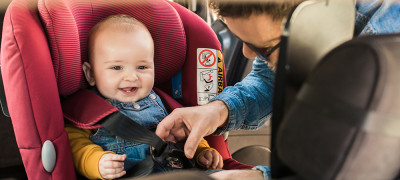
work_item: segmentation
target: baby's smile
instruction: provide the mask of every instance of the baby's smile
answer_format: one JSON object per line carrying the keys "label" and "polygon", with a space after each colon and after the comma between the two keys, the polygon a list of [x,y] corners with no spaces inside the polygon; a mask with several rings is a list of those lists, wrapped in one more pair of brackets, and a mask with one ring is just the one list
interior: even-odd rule
{"label": "baby's smile", "polygon": [[137,87],[127,87],[123,88],[118,88],[126,94],[128,94],[126,93],[130,94],[134,93],[137,89]]}

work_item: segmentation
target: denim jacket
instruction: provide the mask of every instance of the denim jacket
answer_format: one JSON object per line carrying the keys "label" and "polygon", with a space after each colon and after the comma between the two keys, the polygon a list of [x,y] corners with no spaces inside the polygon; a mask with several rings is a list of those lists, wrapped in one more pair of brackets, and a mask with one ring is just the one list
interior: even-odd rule
{"label": "denim jacket", "polygon": [[400,2],[397,0],[356,0],[356,19],[355,32],[355,36],[359,35],[362,36],[367,35],[382,34],[400,32],[400,24],[399,20],[400,14]]}
{"label": "denim jacket", "polygon": [[168,114],[164,107],[160,98],[152,89],[150,94],[146,97],[136,102],[130,102],[126,103],[115,100],[109,99],[105,99],[109,102],[114,106],[118,108],[119,112],[133,120],[138,123],[142,126],[149,129],[155,129],[159,122],[165,118]]}
{"label": "denim jacket", "polygon": [[[228,108],[229,111],[227,123],[224,127],[218,129],[214,134],[220,134],[228,131],[241,129],[248,130],[253,130],[262,126],[271,116],[274,79],[274,72],[261,60],[254,58],[252,71],[241,81],[232,86],[225,88],[222,93],[215,97],[210,101],[219,100],[224,102]],[[400,17],[400,3],[395,0],[365,0],[356,0],[356,14],[355,35],[357,36],[399,32],[400,30],[400,22],[397,17]]]}
{"label": "denim jacket", "polygon": [[238,129],[255,130],[262,126],[270,117],[272,109],[272,101],[274,81],[274,73],[263,60],[256,58],[253,63],[252,70],[242,81],[235,84],[234,86],[226,87],[223,92],[210,101],[221,100],[227,105],[229,113],[227,126],[218,129],[214,134],[220,134],[224,132]]}
{"label": "denim jacket", "polygon": [[[149,129],[155,129],[158,123],[167,116],[167,112],[165,109],[159,96],[152,90],[147,97],[136,102],[132,102],[126,103],[115,100],[105,99],[109,102],[114,106],[118,108],[121,113],[138,123],[142,126]],[[150,155],[150,147],[146,144],[142,144],[126,140],[120,137],[114,135],[103,127],[98,129],[96,133],[91,135],[90,138],[94,143],[100,146],[105,150],[112,151],[118,154],[126,154],[127,158],[124,163],[125,170],[129,169]],[[93,91],[101,96],[98,91],[94,89]]]}

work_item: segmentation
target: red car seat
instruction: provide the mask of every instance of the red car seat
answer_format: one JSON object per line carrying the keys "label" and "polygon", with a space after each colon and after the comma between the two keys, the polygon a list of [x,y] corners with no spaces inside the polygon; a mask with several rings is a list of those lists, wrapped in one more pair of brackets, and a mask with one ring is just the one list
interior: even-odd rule
{"label": "red car seat", "polygon": [[[113,14],[128,14],[143,22],[148,28],[153,37],[155,46],[155,86],[173,97],[173,92],[182,92],[180,97],[175,99],[184,106],[192,106],[197,105],[197,61],[200,48],[204,48],[217,51],[221,50],[218,40],[211,28],[199,17],[178,4],[164,0],[111,1],[105,0],[92,1],[86,0],[14,0],[10,5],[5,16],[1,52],[1,67],[6,97],[18,145],[27,174],[29,179],[76,179],[67,134],[64,129],[64,120],[59,97],[65,97],[87,86],[81,68],[81,64],[86,58],[86,45],[87,35],[92,26],[102,19]],[[211,146],[217,149],[223,157],[226,169],[249,168],[253,167],[238,162],[232,159],[227,147],[227,142],[220,136],[211,136],[206,138]],[[47,148],[43,148],[44,142],[48,140],[54,147],[56,160],[54,168],[48,172],[43,168],[42,161],[46,156]],[[179,71],[183,75],[178,79],[178,89],[173,89],[172,79]],[[216,61],[218,55],[214,55]]]}

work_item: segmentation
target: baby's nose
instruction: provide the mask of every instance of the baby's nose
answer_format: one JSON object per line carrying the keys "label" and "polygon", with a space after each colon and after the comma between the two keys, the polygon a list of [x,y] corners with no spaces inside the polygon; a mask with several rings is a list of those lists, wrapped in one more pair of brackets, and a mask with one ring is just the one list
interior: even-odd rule
{"label": "baby's nose", "polygon": [[124,79],[124,80],[129,81],[135,81],[139,78],[138,77],[136,72],[127,72],[126,74],[125,72]]}

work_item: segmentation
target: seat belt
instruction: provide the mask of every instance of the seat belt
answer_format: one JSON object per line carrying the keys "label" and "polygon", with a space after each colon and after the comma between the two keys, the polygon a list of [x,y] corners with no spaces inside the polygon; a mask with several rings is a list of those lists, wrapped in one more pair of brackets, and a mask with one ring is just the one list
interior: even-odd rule
{"label": "seat belt", "polygon": [[195,163],[193,159],[187,159],[183,151],[184,144],[183,142],[179,143],[167,142],[162,141],[155,133],[146,128],[119,112],[117,108],[113,106],[105,100],[91,91],[86,89],[83,89],[67,98],[62,101],[62,105],[64,117],[77,127],[87,129],[93,129],[103,127],[115,135],[127,140],[149,145],[155,148],[151,151],[151,155],[133,167],[127,174],[132,177],[139,177],[147,175],[151,173],[155,164],[156,163],[164,167],[168,166],[176,168],[182,168],[186,169],[195,167]]}
{"label": "seat belt", "polygon": [[103,119],[100,123],[102,126],[113,134],[127,140],[152,146],[154,149],[149,157],[142,161],[133,168],[132,167],[133,171],[128,173],[131,177],[139,177],[147,175],[151,173],[156,162],[163,167],[169,166],[169,167],[186,169],[195,167],[194,161],[187,159],[183,151],[184,143],[179,143],[165,142],[160,139],[155,133],[142,126],[128,117],[119,112],[116,112]]}

